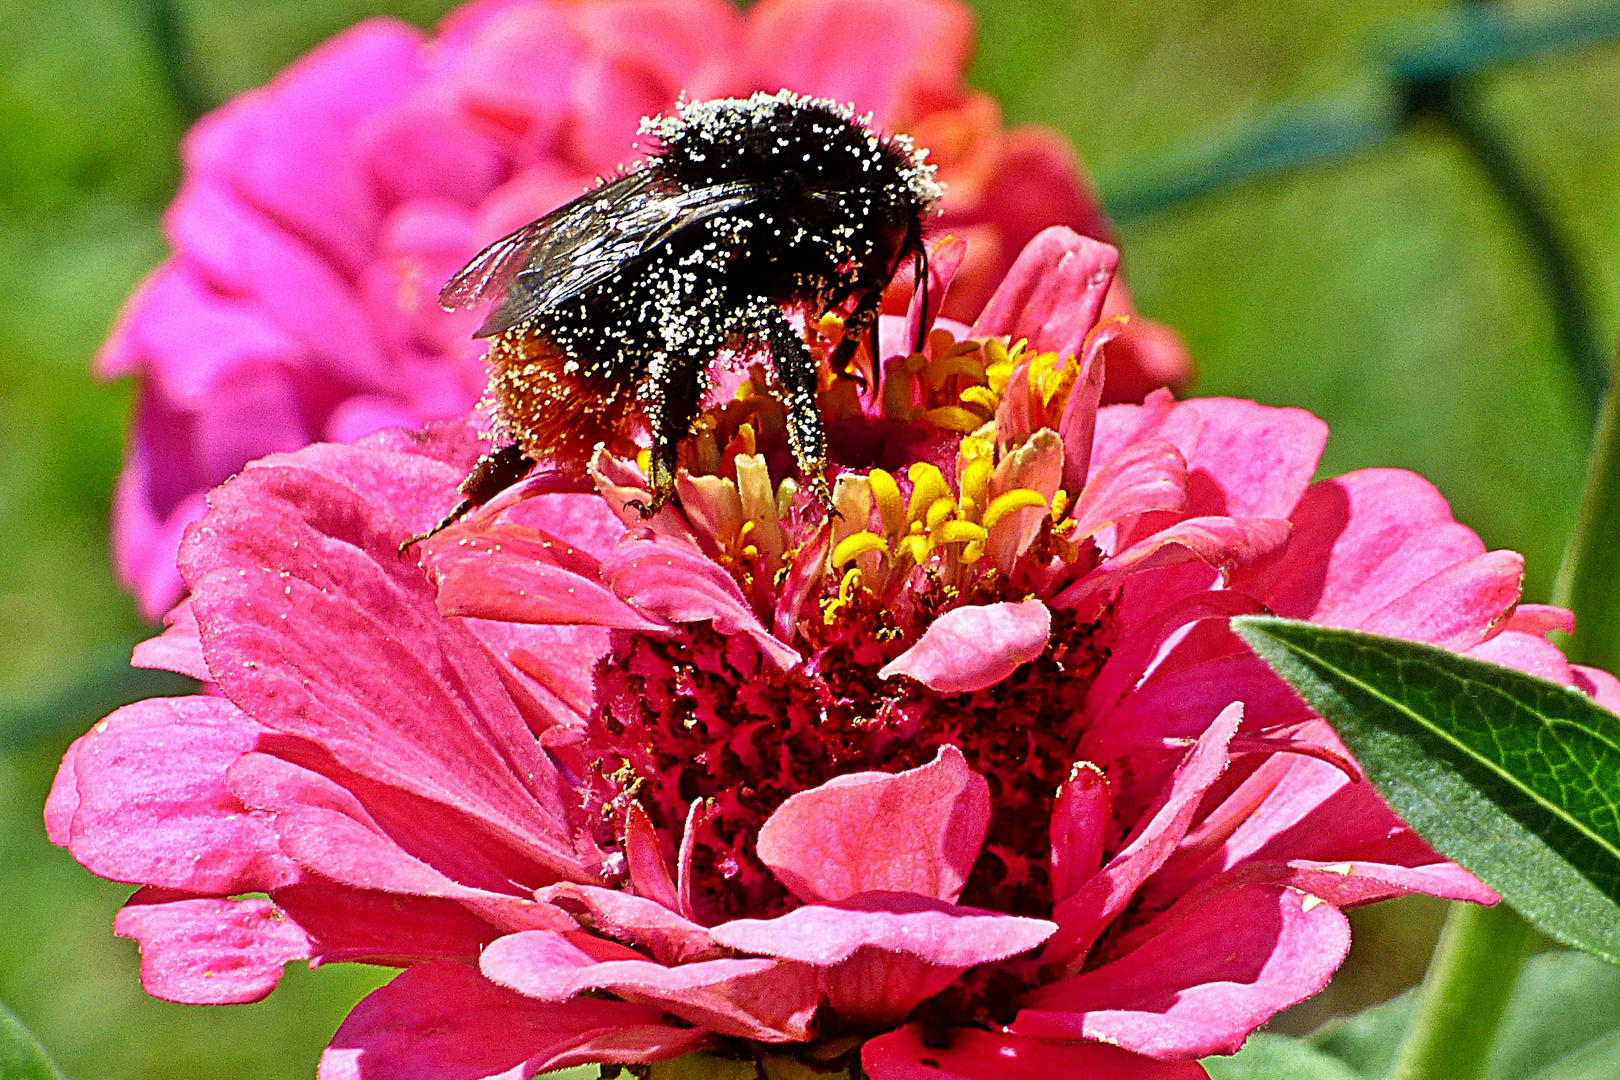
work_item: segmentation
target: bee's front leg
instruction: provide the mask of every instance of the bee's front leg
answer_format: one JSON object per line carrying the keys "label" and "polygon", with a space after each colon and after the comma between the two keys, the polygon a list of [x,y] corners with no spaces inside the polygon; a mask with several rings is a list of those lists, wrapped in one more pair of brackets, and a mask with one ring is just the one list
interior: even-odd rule
{"label": "bee's front leg", "polygon": [[825,475],[826,463],[825,437],[816,398],[817,374],[814,360],[806,344],[779,307],[763,314],[763,334],[770,348],[775,369],[785,395],[787,434],[801,477],[811,483],[820,501],[830,517],[837,514]]}
{"label": "bee's front leg", "polygon": [[631,500],[626,507],[636,510],[643,519],[652,517],[674,497],[679,445],[689,432],[706,386],[706,364],[691,355],[681,357],[667,356],[655,367],[643,392],[646,413],[653,440],[649,473],[652,496],[650,501]]}

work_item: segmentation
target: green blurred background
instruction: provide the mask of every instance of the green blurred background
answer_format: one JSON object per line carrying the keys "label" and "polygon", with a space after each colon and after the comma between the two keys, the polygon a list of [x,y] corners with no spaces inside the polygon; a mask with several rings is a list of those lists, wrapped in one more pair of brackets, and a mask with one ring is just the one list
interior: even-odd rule
{"label": "green blurred background", "polygon": [[[177,181],[175,150],[184,122],[145,29],[153,7],[140,0],[0,0],[0,553],[0,997],[32,1027],[70,1076],[85,1078],[311,1077],[319,1050],[351,1003],[381,979],[368,968],[294,969],[267,1003],[226,1009],[183,1008],[147,999],[137,987],[135,945],[111,935],[111,916],[130,890],[95,879],[45,841],[39,810],[63,747],[101,713],[94,694],[66,693],[88,671],[115,669],[144,628],[109,572],[106,519],[131,398],[130,386],[92,383],[86,366],[124,296],[164,252],[157,220]],[[1546,597],[1576,499],[1588,423],[1534,258],[1509,212],[1444,129],[1421,124],[1376,148],[1138,217],[1121,228],[1131,282],[1141,309],[1184,332],[1202,369],[1195,391],[1308,407],[1333,425],[1323,473],[1376,465],[1412,467],[1436,481],[1488,543],[1526,553],[1528,599]],[[977,0],[982,40],[971,78],[1002,100],[1009,123],[1048,123],[1068,135],[1108,196],[1119,198],[1168,156],[1293,100],[1376,89],[1369,40],[1444,5],[1383,0],[1161,0]],[[1620,307],[1620,42],[1559,52],[1489,73],[1475,98],[1538,186],[1585,282],[1597,341],[1614,343]],[[187,0],[181,4],[202,90],[212,102],[264,81],[304,49],[363,16],[389,13],[427,26],[452,5],[434,0]],[[1439,907],[1406,900],[1359,913],[1357,951],[1329,993],[1281,1021],[1292,1030],[1391,994],[1421,975]]]}

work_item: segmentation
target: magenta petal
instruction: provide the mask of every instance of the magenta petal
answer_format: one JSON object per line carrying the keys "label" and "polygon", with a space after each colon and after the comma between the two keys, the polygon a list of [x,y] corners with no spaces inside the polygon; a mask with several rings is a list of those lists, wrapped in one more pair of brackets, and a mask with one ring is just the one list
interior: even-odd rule
{"label": "magenta petal", "polygon": [[789,796],[759,830],[756,851],[781,882],[806,903],[837,901],[865,892],[907,892],[953,902],[958,898],[983,842],[990,815],[989,787],[985,779],[970,769],[958,748],[945,744],[930,763],[898,774],[863,772],[836,777],[816,788]]}
{"label": "magenta petal", "polygon": [[812,1023],[820,998],[813,972],[800,966],[759,959],[717,959],[669,967],[643,959],[597,959],[557,933],[533,931],[505,936],[487,947],[479,960],[482,973],[495,982],[541,1001],[563,1002],[590,991],[608,991],[623,1000],[658,1006],[722,1035],[772,1042],[804,1041],[810,1037]]}
{"label": "magenta petal", "polygon": [[832,905],[810,904],[773,919],[739,919],[710,929],[716,943],[741,951],[826,967],[846,961],[864,948],[908,954],[940,967],[963,968],[1007,958],[1032,949],[1047,939],[1057,927],[1049,921],[988,912],[914,894],[871,892]]}
{"label": "magenta petal", "polygon": [[1054,904],[1062,903],[1100,869],[1105,846],[1111,835],[1113,805],[1111,784],[1103,770],[1091,762],[1080,762],[1073,767],[1068,778],[1060,787],[1053,805],[1051,828],[1051,849],[1052,899]]}
{"label": "magenta petal", "polygon": [[911,1024],[868,1040],[862,1047],[861,1065],[870,1080],[1046,1080],[1060,1077],[1064,1080],[1207,1080],[1206,1070],[1195,1061],[1162,1062],[1097,1042],[1050,1043],[1013,1035],[966,1028],[951,1029],[947,1047],[931,1046],[919,1025]]}
{"label": "magenta petal", "polygon": [[1055,905],[1053,916],[1061,928],[1049,943],[1042,960],[1075,968],[1110,921],[1123,911],[1142,884],[1168,860],[1188,830],[1205,792],[1220,776],[1227,764],[1227,747],[1243,717],[1243,704],[1234,701],[1217,716],[1174,772],[1155,810],[1145,816],[1131,840],[1108,864],[1065,901]]}
{"label": "magenta petal", "polygon": [[115,921],[115,933],[138,941],[141,948],[141,983],[152,996],[186,1004],[235,1004],[261,1000],[273,990],[287,962],[310,958],[312,947],[304,930],[267,899],[234,900],[203,898],[145,903],[139,894],[120,911]]}
{"label": "magenta petal", "polygon": [[1350,941],[1348,920],[1330,904],[1292,889],[1255,885],[1231,890],[1183,916],[1123,958],[1070,979],[1044,986],[1029,994],[1011,1029],[1027,1036],[1056,1039],[1092,1038],[1164,1060],[1236,1052],[1249,1033],[1277,1012],[1320,991],[1347,953]]}
{"label": "magenta petal", "polygon": [[268,815],[250,811],[228,788],[226,776],[232,764],[254,748],[266,731],[222,698],[202,696],[141,701],[116,711],[75,743],[65,758],[46,810],[53,840],[68,847],[76,860],[93,872],[112,879],[198,893],[267,891],[296,882],[302,872],[281,852]]}
{"label": "magenta petal", "polygon": [[320,963],[361,962],[400,967],[435,960],[455,960],[474,965],[481,948],[501,933],[455,901],[352,889],[314,877],[276,892],[275,902],[311,937],[317,950],[313,960]]}
{"label": "magenta petal", "polygon": [[321,1058],[319,1080],[527,1080],[539,1073],[572,1065],[600,1062],[635,1063],[676,1057],[699,1047],[708,1036],[704,1029],[675,1027],[664,1022],[661,1010],[627,1003],[583,998],[559,1004],[537,1002],[492,984],[466,965],[440,962],[412,967],[364,999],[345,1019]]}
{"label": "magenta petal", "polygon": [[1179,522],[1151,534],[1112,558],[1052,599],[1052,607],[1075,609],[1084,615],[1120,588],[1131,576],[1148,571],[1200,561],[1228,576],[1282,549],[1289,541],[1292,526],[1284,519],[1238,519],[1223,517],[1194,517]]}
{"label": "magenta petal", "polygon": [[1096,323],[1119,259],[1116,248],[1060,225],[1043,230],[1027,244],[972,326],[972,337],[1003,336],[1013,341],[1028,339],[1031,352],[1056,352],[1063,357],[1077,357],[1087,334]]}
{"label": "magenta petal", "polygon": [[906,675],[943,694],[982,690],[1010,676],[1020,666],[1040,656],[1049,641],[1051,622],[1050,610],[1039,599],[961,606],[946,612],[930,624],[920,639],[878,672],[880,680]]}
{"label": "magenta petal", "polygon": [[721,634],[747,634],[773,663],[786,670],[800,663],[800,654],[770,634],[747,603],[733,577],[695,547],[672,539],[629,542],[603,564],[603,572],[617,595],[641,611],[680,623],[710,621]]}
{"label": "magenta petal", "polygon": [[1489,552],[1454,565],[1371,614],[1358,628],[1367,632],[1405,638],[1460,651],[1478,644],[1511,612],[1520,595],[1524,569],[1523,556],[1511,551]]}

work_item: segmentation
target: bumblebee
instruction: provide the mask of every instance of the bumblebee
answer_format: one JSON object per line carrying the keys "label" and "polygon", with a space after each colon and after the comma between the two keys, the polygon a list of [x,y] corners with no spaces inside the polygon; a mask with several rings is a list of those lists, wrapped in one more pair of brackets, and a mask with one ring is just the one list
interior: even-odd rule
{"label": "bumblebee", "polygon": [[942,192],[921,152],[902,136],[880,137],[846,106],[785,92],[681,104],[675,115],[642,121],[656,145],[643,164],[491,244],[448,282],[438,298],[447,311],[498,300],[475,336],[489,338],[490,392],[502,448],[484,457],[460,488],[463,500],[435,532],[520,479],[538,460],[583,465],[597,446],[627,437],[639,424],[651,435],[650,502],[632,504],[645,518],[657,512],[673,495],[678,450],[698,413],[718,355],[769,355],[787,415],[788,440],[798,468],[830,510],[824,436],[816,403],[817,365],[791,312],[813,327],[828,313],[843,315],[844,335],[828,359],[834,373],[845,373],[863,336],[872,335],[872,357],[881,356],[875,336],[882,293],[906,258],[923,259],[923,220]]}

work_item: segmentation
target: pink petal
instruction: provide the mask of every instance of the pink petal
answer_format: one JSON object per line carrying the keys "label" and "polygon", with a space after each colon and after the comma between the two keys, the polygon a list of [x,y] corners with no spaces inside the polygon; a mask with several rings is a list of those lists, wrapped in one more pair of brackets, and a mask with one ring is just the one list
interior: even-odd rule
{"label": "pink petal", "polygon": [[1277,614],[1345,627],[1358,627],[1369,615],[1452,566],[1486,551],[1473,531],[1455,522],[1444,498],[1428,481],[1403,470],[1377,469],[1354,472],[1312,485],[1290,515],[1295,532],[1286,552],[1274,566],[1257,568],[1254,574],[1234,577],[1233,585],[1265,601]]}
{"label": "pink petal", "polygon": [[1265,886],[1245,886],[1226,893],[1178,919],[1125,957],[1076,977],[1045,986],[1029,994],[1011,1029],[1026,1036],[1056,1039],[1092,1038],[1160,1059],[1181,1060],[1216,1053],[1235,1053],[1249,1034],[1277,1012],[1322,990],[1346,954],[1350,943],[1348,922],[1336,907],[1294,890]]}
{"label": "pink petal", "polygon": [[1118,262],[1118,252],[1111,245],[1080,235],[1064,226],[1051,226],[1028,243],[972,327],[973,337],[1003,336],[1013,341],[1028,339],[1031,352],[1055,352],[1064,357],[1078,356],[1085,338],[1096,323]]}
{"label": "pink petal", "polygon": [[1080,368],[1059,421],[1057,429],[1063,448],[1062,487],[1073,496],[1085,488],[1094,446],[1097,415],[1105,374],[1102,346],[1118,329],[1117,323],[1096,326],[1088,335],[1079,355],[1065,362],[1079,364]]}
{"label": "pink petal", "polygon": [[[914,100],[946,92],[958,81],[971,50],[973,27],[971,14],[964,8],[934,0],[769,0],[750,9],[747,22],[746,60],[757,86],[771,91],[782,87],[853,104],[857,113],[874,112],[877,124],[890,129],[915,115]],[[883,48],[873,50],[872,42],[883,42]]]}
{"label": "pink petal", "polygon": [[793,960],[820,968],[820,986],[833,1010],[846,1022],[868,1027],[898,1024],[922,1002],[946,989],[967,967],[1001,960],[1035,948],[1055,930],[1053,923],[959,907],[926,897],[901,893],[867,893],[833,906],[809,905],[770,920],[736,920],[713,928],[716,942],[738,950]]}
{"label": "pink petal", "polygon": [[312,960],[319,963],[360,962],[400,967],[435,960],[452,960],[473,964],[482,948],[500,934],[494,927],[453,901],[352,889],[311,877],[301,883],[276,891],[275,901],[311,938],[315,952]]}
{"label": "pink petal", "polygon": [[806,903],[838,901],[862,893],[877,891],[909,892],[955,902],[980,851],[989,820],[990,801],[987,781],[969,768],[959,749],[945,744],[930,763],[894,775],[867,771],[836,777],[814,789],[789,796],[759,830],[756,853],[784,885]]}
{"label": "pink petal", "polygon": [[1281,518],[1290,515],[1311,481],[1327,437],[1326,423],[1301,409],[1267,407],[1250,401],[1222,398],[1201,398],[1179,404],[1176,411],[1193,413],[1202,423],[1195,450],[1179,444],[1191,473],[1189,513],[1197,515],[1223,514],[1234,517]]}
{"label": "pink petal", "polygon": [[424,543],[424,557],[438,585],[438,606],[444,614],[514,622],[569,625],[582,624],[656,632],[667,627],[645,617],[598,582],[595,560],[573,551],[567,544],[540,531],[517,525],[502,525],[481,529],[451,529]]}
{"label": "pink petal", "polygon": [[1161,1062],[1096,1042],[1049,1043],[1017,1036],[968,1028],[951,1029],[946,1047],[934,1047],[919,1025],[911,1024],[868,1040],[862,1047],[861,1065],[871,1080],[1044,1080],[1061,1076],[1064,1080],[1208,1080],[1204,1068],[1195,1061]]}
{"label": "pink petal", "polygon": [[958,237],[947,235],[929,247],[927,254],[927,290],[914,287],[905,322],[905,338],[900,345],[901,355],[909,353],[917,341],[921,332],[932,328],[948,294],[949,288],[967,253],[967,242]]}
{"label": "pink petal", "polygon": [[140,894],[120,911],[114,923],[117,935],[137,940],[141,948],[141,980],[143,988],[154,997],[186,1004],[236,1004],[261,1000],[273,990],[286,963],[311,957],[311,945],[302,927],[290,920],[269,900],[190,899],[145,903]]}
{"label": "pink petal", "polygon": [[479,968],[490,980],[542,1001],[563,1002],[590,991],[608,991],[623,1000],[659,1006],[721,1035],[772,1042],[807,1041],[819,998],[813,971],[771,960],[719,959],[668,967],[642,959],[597,959],[559,934],[533,931],[505,936],[484,949]]}
{"label": "pink petal", "polygon": [[1371,614],[1358,628],[1367,632],[1405,638],[1455,650],[1465,650],[1480,642],[1511,612],[1519,597],[1523,578],[1524,558],[1516,552],[1499,551],[1483,554],[1452,566]]}
{"label": "pink petal", "polygon": [[361,1001],[342,1023],[322,1057],[318,1073],[320,1080],[525,1080],[552,1069],[597,1062],[647,1062],[676,1057],[700,1047],[708,1036],[703,1029],[674,1027],[664,1022],[659,1009],[613,1001],[582,998],[560,1004],[537,1002],[491,984],[471,968],[450,962],[413,966]]}
{"label": "pink petal", "polygon": [[963,606],[952,609],[932,622],[919,640],[878,672],[880,680],[905,675],[942,694],[982,690],[1010,676],[1018,667],[1039,657],[1050,640],[1051,613],[1042,601],[1032,600]]}
{"label": "pink petal", "polygon": [[581,916],[581,921],[601,933],[647,951],[661,964],[672,965],[703,959],[713,959],[720,954],[705,927],[682,916],[675,910],[654,901],[619,890],[568,883],[561,883],[538,890],[536,898]]}
{"label": "pink petal", "polygon": [[[483,647],[465,627],[439,616],[430,584],[396,552],[410,527],[302,462],[321,468],[346,460],[363,483],[368,472],[399,460],[380,450],[326,446],[255,466],[215,493],[210,514],[192,533],[181,555],[209,664],[226,694],[268,725],[319,744],[353,772],[464,813],[561,877],[581,874],[559,775],[517,711]],[[408,471],[392,479],[396,485],[411,479]]]}
{"label": "pink petal", "polygon": [[1104,351],[1110,370],[1104,398],[1108,403],[1141,401],[1159,387],[1178,391],[1192,382],[1197,370],[1183,337],[1171,327],[1143,316],[1136,311],[1123,277],[1116,276],[1104,305],[1102,317],[1105,321],[1119,315],[1129,319],[1120,333],[1109,341]]}
{"label": "pink petal", "polygon": [[603,573],[616,594],[640,611],[678,623],[709,621],[723,635],[747,634],[773,663],[787,671],[802,659],[797,652],[771,635],[748,605],[732,576],[695,548],[677,540],[661,539],[627,543],[603,564]]}
{"label": "pink petal", "polygon": [[738,919],[711,928],[715,942],[731,949],[824,967],[840,964],[867,948],[912,955],[934,965],[961,969],[1008,958],[1027,951],[1044,942],[1056,929],[1052,922],[979,910],[915,894],[874,892],[852,897],[832,905],[810,904],[773,919]]}
{"label": "pink petal", "polygon": [[1175,771],[1154,809],[1145,814],[1130,842],[1072,896],[1055,906],[1053,917],[1060,928],[1047,945],[1042,961],[1074,970],[1110,921],[1123,911],[1142,884],[1165,863],[1189,829],[1204,794],[1219,777],[1227,765],[1227,746],[1243,717],[1243,703],[1233,702],[1211,723]]}
{"label": "pink petal", "polygon": [[73,745],[55,782],[46,810],[51,836],[90,871],[112,879],[200,893],[268,891],[297,881],[302,873],[281,853],[269,817],[247,809],[226,785],[227,769],[266,735],[265,730],[221,698],[200,696],[140,701],[114,712]]}
{"label": "pink petal", "polygon": [[1567,609],[1550,605],[1520,603],[1505,621],[1500,624],[1501,629],[1540,634],[1544,634],[1555,631],[1572,634],[1575,628],[1574,613]]}
{"label": "pink petal", "polygon": [[1186,507],[1188,477],[1186,463],[1174,445],[1161,440],[1146,440],[1129,446],[1109,461],[1085,484],[1070,513],[1076,524],[1076,539],[1087,537],[1129,516],[1156,510],[1179,511]]}
{"label": "pink petal", "polygon": [[195,616],[187,599],[174,607],[165,618],[167,626],[163,633],[138,643],[133,650],[130,664],[134,667],[164,670],[179,673],[204,682],[211,680],[204,660]]}
{"label": "pink petal", "polygon": [[1147,571],[1200,562],[1228,576],[1282,549],[1289,541],[1291,527],[1287,520],[1214,517],[1195,517],[1180,521],[1156,532],[1114,556],[1053,599],[1052,607],[1073,609],[1085,615],[1117,591],[1130,577]]}
{"label": "pink petal", "polygon": [[1073,767],[1068,778],[1060,787],[1053,805],[1050,858],[1053,904],[1060,904],[1071,896],[1100,869],[1105,846],[1111,838],[1113,813],[1111,784],[1104,772],[1092,763],[1080,762]]}
{"label": "pink petal", "polygon": [[650,819],[639,803],[631,803],[626,812],[625,836],[625,851],[631,883],[637,895],[662,906],[672,912],[679,910],[678,895],[655,830]]}
{"label": "pink petal", "polygon": [[1504,665],[1564,685],[1571,685],[1575,678],[1563,652],[1539,634],[1528,634],[1517,631],[1505,631],[1466,651],[1465,655],[1481,660]]}
{"label": "pink petal", "polygon": [[1595,668],[1579,665],[1570,665],[1575,686],[1595,699],[1597,703],[1612,712],[1620,713],[1620,680],[1608,672]]}

